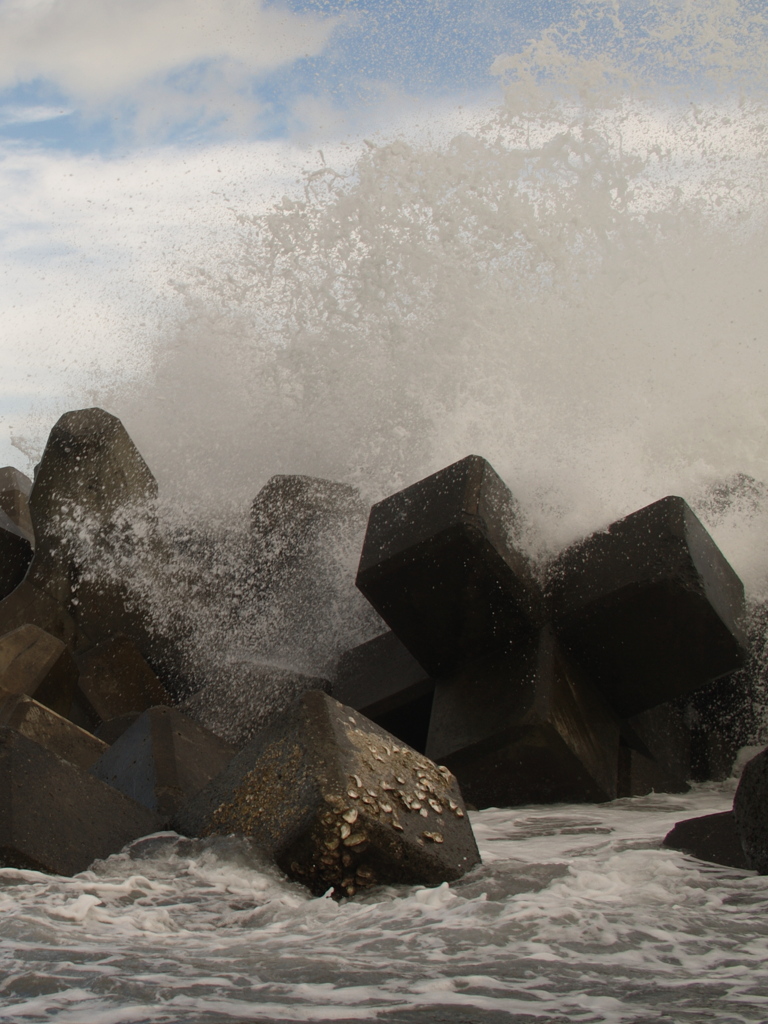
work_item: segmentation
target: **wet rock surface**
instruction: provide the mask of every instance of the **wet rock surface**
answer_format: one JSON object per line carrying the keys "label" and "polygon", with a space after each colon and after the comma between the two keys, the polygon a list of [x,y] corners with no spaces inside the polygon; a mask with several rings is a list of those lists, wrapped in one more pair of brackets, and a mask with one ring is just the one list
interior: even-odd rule
{"label": "wet rock surface", "polygon": [[25,694],[48,706],[58,713],[66,715],[71,705],[78,679],[78,671],[73,655],[65,643],[30,622],[0,637],[0,690],[12,694]]}
{"label": "wet rock surface", "polygon": [[735,796],[733,812],[736,825],[748,866],[762,874],[768,874],[768,748],[748,762],[744,767]]}
{"label": "wet rock surface", "polygon": [[681,851],[702,860],[742,869],[748,869],[753,866],[745,854],[733,812],[727,811],[678,822],[662,841],[664,846]]}

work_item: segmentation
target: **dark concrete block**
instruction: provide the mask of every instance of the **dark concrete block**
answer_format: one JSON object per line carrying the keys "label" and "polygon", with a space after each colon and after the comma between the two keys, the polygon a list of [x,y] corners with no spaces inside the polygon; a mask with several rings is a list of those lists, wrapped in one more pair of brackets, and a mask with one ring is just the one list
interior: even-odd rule
{"label": "dark concrete block", "polygon": [[619,751],[618,797],[646,795],[651,792],[683,793],[690,789],[689,781],[692,777],[692,744],[691,731],[684,710],[672,704],[663,704],[625,720],[621,723],[621,739]]}
{"label": "dark concrete block", "polygon": [[458,878],[480,859],[457,784],[449,772],[407,747],[354,711],[317,690],[306,694],[232,760],[228,767],[180,810],[173,827],[190,836],[237,833],[249,836],[287,873],[320,895],[332,887],[338,896],[349,895],[377,883],[435,884]]}
{"label": "dark concrete block", "polygon": [[107,744],[65,718],[55,713],[51,709],[24,695],[10,695],[0,698],[0,726],[7,726],[67,761],[83,769],[89,769],[107,750]]}
{"label": "dark concrete block", "polygon": [[140,717],[140,713],[136,712],[131,712],[105,721],[95,727],[94,734],[97,738],[101,740],[107,745],[111,745],[124,734],[131,725]]}
{"label": "dark concrete block", "polygon": [[116,632],[136,632],[142,627],[141,611],[131,606],[125,579],[136,550],[146,543],[151,530],[157,487],[153,476],[119,420],[103,410],[95,408],[66,413],[53,426],[29,496],[36,541],[35,556],[29,570],[28,581],[43,590],[71,612],[83,631],[94,643]]}
{"label": "dark concrete block", "polygon": [[0,472],[0,508],[19,529],[34,548],[34,534],[29,507],[29,496],[33,482],[18,470],[13,467],[1,467]]}
{"label": "dark concrete block", "polygon": [[737,830],[733,812],[727,811],[678,822],[663,840],[663,845],[683,852],[702,860],[742,869],[749,869],[750,865],[747,861]]}
{"label": "dark concrete block", "polygon": [[670,700],[683,697],[743,665],[745,655],[743,584],[684,500],[671,495],[631,515],[568,549],[555,561],[549,574],[548,592],[556,628],[565,648],[592,674],[608,700],[624,718]]}
{"label": "dark concrete block", "polygon": [[26,578],[6,597],[0,601],[0,633],[6,633],[28,624],[33,624],[73,648],[83,639],[73,618],[65,608],[44,591],[32,585]]}
{"label": "dark concrete block", "polygon": [[166,707],[154,707],[143,713],[104,753],[91,769],[94,775],[160,815],[165,822],[171,818],[180,804],[194,795],[225,767],[236,753],[236,749],[177,710]]}
{"label": "dark concrete block", "polygon": [[0,637],[0,691],[10,694],[26,694],[60,714],[66,714],[70,707],[77,683],[78,671],[71,653],[63,642],[33,624],[26,624]]}
{"label": "dark concrete block", "polygon": [[331,693],[340,703],[351,706],[410,746],[424,753],[426,746],[435,683],[393,632],[388,632],[356,647],[344,654],[339,662]]}
{"label": "dark concrete block", "polygon": [[[256,496],[251,509],[252,535],[250,557],[252,601],[258,616],[259,651],[264,660],[288,664],[310,674],[327,675],[341,652],[381,627],[379,618],[354,585],[354,573],[366,526],[368,508],[355,488],[343,483],[300,475],[273,476]],[[312,651],[311,661],[306,660],[305,651]]]}
{"label": "dark concrete block", "polygon": [[514,546],[521,527],[518,506],[507,487],[483,458],[472,455],[372,506],[356,584],[403,643],[433,677],[444,677],[493,652],[508,650],[542,620],[540,592],[527,560]]}
{"label": "dark concrete block", "polygon": [[702,688],[690,697],[684,704],[686,717],[691,725],[691,777],[697,781],[721,781],[731,777],[737,756],[741,748],[750,744],[760,728],[757,711],[762,702],[752,686],[753,678],[751,668]]}
{"label": "dark concrete block", "polygon": [[565,659],[551,630],[546,626],[536,638],[531,638],[513,657],[476,663],[472,669],[436,685],[426,755],[446,765],[456,776],[466,799],[477,807],[518,805],[531,802],[602,801],[616,797],[619,722],[582,673]]}
{"label": "dark concrete block", "polygon": [[0,510],[0,598],[6,597],[21,583],[25,576],[32,558],[32,547],[29,539],[24,533],[9,517],[5,512]]}
{"label": "dark concrete block", "polygon": [[281,715],[288,706],[309,690],[330,690],[331,683],[325,679],[307,675],[277,666],[240,659],[232,659],[221,674],[202,689],[185,700],[179,707],[189,716],[228,742],[239,748],[245,745],[260,731]]}
{"label": "dark concrete block", "polygon": [[88,868],[94,860],[116,853],[127,843],[159,829],[162,823],[155,814],[111,787],[12,729],[3,726],[0,730],[0,862],[5,866],[32,869],[70,876]]}
{"label": "dark concrete block", "polygon": [[134,641],[127,636],[116,636],[100,643],[77,658],[80,671],[79,686],[82,696],[98,721],[105,721],[132,713],[140,713],[153,706],[171,704],[171,698],[140,653]]}
{"label": "dark concrete block", "polygon": [[736,826],[748,866],[761,874],[768,874],[768,748],[748,762],[744,767],[735,796],[733,810]]}

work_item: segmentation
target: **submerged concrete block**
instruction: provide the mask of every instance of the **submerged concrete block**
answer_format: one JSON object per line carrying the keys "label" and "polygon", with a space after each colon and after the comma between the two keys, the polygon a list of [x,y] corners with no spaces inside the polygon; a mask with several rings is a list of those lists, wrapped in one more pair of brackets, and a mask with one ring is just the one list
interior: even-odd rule
{"label": "submerged concrete block", "polygon": [[78,677],[78,670],[70,651],[63,642],[33,624],[26,624],[0,637],[0,691],[11,694],[24,694],[31,697],[62,715],[68,712],[74,695]]}
{"label": "submerged concrete block", "polygon": [[284,871],[319,895],[332,888],[337,896],[351,895],[376,883],[434,884],[458,878],[480,859],[456,781],[449,772],[407,747],[363,717],[318,690],[307,693],[233,759],[226,769],[180,809],[173,827],[190,836],[237,833],[250,836]]}
{"label": "submerged concrete block", "polygon": [[740,580],[684,500],[670,495],[632,514],[568,549],[554,561],[549,574],[548,594],[557,631],[566,650],[591,673],[608,700],[624,718],[670,700],[683,697],[743,665],[746,638],[743,630],[744,590]]}
{"label": "submerged concrete block", "polygon": [[108,749],[107,744],[37,701],[22,694],[0,697],[0,726],[6,726],[32,740],[63,759],[84,769],[90,768]]}
{"label": "submerged concrete block", "polygon": [[455,774],[466,799],[477,807],[512,806],[531,802],[604,801],[616,797],[619,721],[582,673],[565,659],[551,630],[547,627],[521,647],[513,657],[476,663],[472,669],[436,684],[426,755],[446,765]]}
{"label": "submerged concrete block", "polygon": [[332,686],[332,696],[341,703],[354,708],[414,749],[425,752],[435,683],[393,632],[388,632],[357,646],[343,655],[339,662]]}
{"label": "submerged concrete block", "polygon": [[143,713],[103,754],[91,770],[94,775],[156,813],[165,821],[170,820],[180,804],[194,795],[226,766],[235,754],[236,749],[177,710],[167,707],[154,707]]}
{"label": "submerged concrete block", "polygon": [[690,789],[689,780],[693,778],[691,730],[684,710],[672,704],[663,704],[625,720],[621,723],[621,740],[619,752],[618,797],[643,796],[651,792],[683,793]]}
{"label": "submerged concrete block", "polygon": [[77,660],[80,671],[79,686],[81,694],[90,710],[99,722],[106,721],[131,713],[140,713],[153,706],[171,704],[171,698],[140,653],[134,641],[129,637],[118,635],[102,642],[79,656]]}
{"label": "submerged concrete block", "polygon": [[662,841],[664,846],[681,851],[702,860],[742,869],[749,869],[750,865],[742,847],[733,812],[727,811],[678,822]]}
{"label": "submerged concrete block", "polygon": [[18,470],[13,467],[1,467],[0,472],[0,510],[6,514],[34,548],[34,534],[29,507],[29,496],[33,482]]}
{"label": "submerged concrete block", "polygon": [[761,874],[768,874],[768,748],[752,759],[745,765],[735,794],[733,810],[736,826],[748,866]]}
{"label": "submerged concrete block", "polygon": [[94,860],[118,852],[126,843],[158,830],[162,823],[151,811],[74,765],[10,728],[0,726],[0,862],[5,866],[32,869],[63,875],[72,875],[89,867]]}
{"label": "submerged concrete block", "polygon": [[510,491],[484,459],[470,456],[372,506],[356,584],[410,652],[432,676],[443,677],[471,664],[475,659],[509,649],[542,621],[541,595],[528,561],[514,546],[521,530],[519,509]]}

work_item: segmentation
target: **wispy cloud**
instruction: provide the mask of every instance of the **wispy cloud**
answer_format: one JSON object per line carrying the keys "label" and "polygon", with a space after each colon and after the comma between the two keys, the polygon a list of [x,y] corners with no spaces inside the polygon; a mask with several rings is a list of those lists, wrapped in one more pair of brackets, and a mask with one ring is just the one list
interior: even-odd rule
{"label": "wispy cloud", "polygon": [[21,105],[7,104],[0,106],[0,126],[30,124],[39,123],[53,120],[70,115],[74,112],[72,108],[67,108],[38,105]]}
{"label": "wispy cloud", "polygon": [[41,82],[95,117],[115,107],[154,109],[154,118],[222,117],[251,100],[250,85],[254,78],[322,51],[340,18],[299,13],[259,0],[131,0],[0,0],[0,90]]}

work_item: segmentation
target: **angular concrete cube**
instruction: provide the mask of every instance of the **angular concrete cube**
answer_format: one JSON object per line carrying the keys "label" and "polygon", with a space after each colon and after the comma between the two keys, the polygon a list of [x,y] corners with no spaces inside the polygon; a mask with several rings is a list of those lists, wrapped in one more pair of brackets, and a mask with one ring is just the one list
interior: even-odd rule
{"label": "angular concrete cube", "polygon": [[21,583],[25,576],[32,558],[32,547],[29,539],[25,534],[9,517],[5,512],[0,510],[0,598],[6,597]]}
{"label": "angular concrete cube", "polygon": [[74,649],[82,641],[82,635],[73,618],[65,608],[45,591],[34,586],[26,579],[0,602],[0,635],[27,624],[34,624]]}
{"label": "angular concrete cube", "polygon": [[435,684],[422,667],[391,631],[364,643],[345,653],[339,661],[331,692],[333,697],[341,703],[352,707],[401,740],[420,752],[425,752]]}
{"label": "angular concrete cube", "polygon": [[10,695],[0,698],[0,726],[7,726],[67,761],[83,769],[89,769],[108,749],[107,744],[35,700],[24,695]]}
{"label": "angular concrete cube", "polygon": [[78,679],[78,670],[70,650],[63,642],[33,624],[26,624],[0,637],[0,691],[11,694],[26,694],[60,714],[66,715],[71,705]]}
{"label": "angular concrete cube", "polygon": [[513,806],[531,802],[604,801],[616,797],[619,721],[581,672],[565,659],[551,630],[547,627],[521,647],[514,657],[477,663],[472,669],[436,685],[426,755],[446,765],[455,774],[466,799],[477,807]]}
{"label": "angular concrete cube", "polygon": [[749,869],[750,865],[744,852],[736,826],[733,811],[725,811],[678,822],[663,840],[663,846],[680,851],[702,860],[740,869]]}
{"label": "angular concrete cube", "polygon": [[0,508],[21,531],[28,541],[34,546],[34,534],[29,507],[29,496],[33,482],[18,470],[13,467],[1,467],[0,472]]}
{"label": "angular concrete cube", "polygon": [[591,673],[607,699],[624,718],[673,699],[683,697],[743,665],[746,639],[743,629],[744,593],[741,581],[684,500],[670,495],[626,517],[565,551],[550,568],[548,590],[554,622],[565,649]]}
{"label": "angular concrete cube", "polygon": [[159,829],[162,823],[155,814],[111,787],[12,729],[0,726],[0,863],[5,866],[32,869],[64,875],[72,875],[88,868],[94,860],[116,853],[127,843]]}
{"label": "angular concrete cube", "polygon": [[372,506],[356,584],[410,652],[433,677],[445,677],[492,652],[512,649],[521,636],[529,635],[542,618],[541,596],[527,559],[514,546],[521,526],[518,506],[507,487],[483,458],[470,456]]}
{"label": "angular concrete cube", "polygon": [[236,749],[177,710],[169,707],[154,707],[145,712],[106,750],[92,768],[92,774],[158,814],[165,821],[170,820],[180,804],[194,795],[225,767],[236,753]]}
{"label": "angular concrete cube", "polygon": [[171,704],[171,698],[141,654],[131,638],[119,635],[102,642],[79,656],[77,660],[80,669],[79,688],[89,708],[99,722],[105,721],[131,713],[140,713],[153,706]]}
{"label": "angular concrete cube", "polygon": [[190,836],[237,833],[249,836],[291,877],[306,884],[317,895],[332,889],[337,896],[351,895],[376,883],[436,884],[460,877],[480,859],[456,781],[448,771],[407,747],[350,708],[345,707],[319,690],[306,694],[246,747],[215,780],[180,809],[173,827]]}
{"label": "angular concrete cube", "polygon": [[147,541],[152,525],[157,486],[153,476],[119,420],[103,410],[96,408],[66,412],[53,426],[40,463],[29,500],[36,541],[35,555],[27,580],[50,595],[73,614],[83,632],[95,642],[119,631],[137,632],[142,626],[141,611],[130,606],[126,581],[136,549]]}
{"label": "angular concrete cube", "polygon": [[622,721],[619,755],[618,797],[646,795],[651,792],[683,793],[690,789],[689,782],[693,777],[691,731],[683,709],[671,704],[664,704]]}
{"label": "angular concrete cube", "polygon": [[768,874],[768,747],[747,763],[744,768],[735,794],[733,810],[737,830],[747,862],[747,866],[761,874]]}

